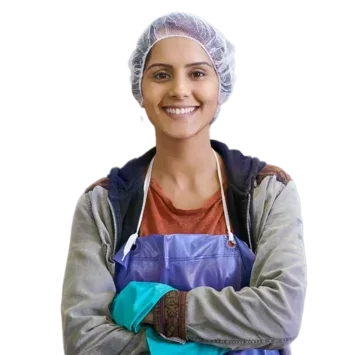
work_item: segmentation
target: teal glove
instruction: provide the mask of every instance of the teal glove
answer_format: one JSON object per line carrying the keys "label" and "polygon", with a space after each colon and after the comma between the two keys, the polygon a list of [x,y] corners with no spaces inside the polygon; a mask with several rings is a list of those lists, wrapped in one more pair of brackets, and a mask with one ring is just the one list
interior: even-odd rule
{"label": "teal glove", "polygon": [[[149,282],[138,282],[134,281],[129,283],[121,292],[114,297],[110,309],[113,321],[117,324],[125,327],[129,330],[138,333],[142,328],[141,323],[161,298],[168,292],[176,289],[164,284]],[[147,326],[145,332],[150,353],[154,355],[166,354],[177,355],[181,354],[198,355],[221,355],[227,353],[229,350],[222,349],[209,345],[187,341],[185,344],[181,344],[167,340],[157,334],[151,327]]]}
{"label": "teal glove", "polygon": [[117,293],[113,300],[110,309],[113,321],[117,324],[125,327],[135,333],[139,332],[141,328],[140,324],[162,297],[168,292],[176,289],[164,284],[149,282],[143,282],[131,281],[118,295]]}
{"label": "teal glove", "polygon": [[222,355],[226,353],[231,350],[221,349],[213,346],[200,343],[191,342],[187,341],[185,344],[181,344],[174,342],[168,341],[161,337],[151,328],[146,328],[145,332],[150,352],[153,355],[169,354],[174,355]]}

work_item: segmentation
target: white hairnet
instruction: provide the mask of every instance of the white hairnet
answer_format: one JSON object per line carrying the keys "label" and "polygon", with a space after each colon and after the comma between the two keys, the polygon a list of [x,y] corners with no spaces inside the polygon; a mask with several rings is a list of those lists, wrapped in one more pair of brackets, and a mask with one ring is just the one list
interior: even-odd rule
{"label": "white hairnet", "polygon": [[209,56],[213,64],[219,79],[219,88],[218,107],[215,115],[213,121],[217,118],[220,110],[220,105],[226,101],[232,92],[235,81],[235,69],[234,48],[233,44],[226,39],[223,34],[204,20],[194,15],[175,12],[161,17],[155,20],[145,31],[138,40],[137,46],[130,59],[129,64],[131,72],[131,77],[132,93],[141,106],[143,102],[141,84],[146,58],[152,47],[160,40],[171,37],[185,37],[194,40],[201,45]]}

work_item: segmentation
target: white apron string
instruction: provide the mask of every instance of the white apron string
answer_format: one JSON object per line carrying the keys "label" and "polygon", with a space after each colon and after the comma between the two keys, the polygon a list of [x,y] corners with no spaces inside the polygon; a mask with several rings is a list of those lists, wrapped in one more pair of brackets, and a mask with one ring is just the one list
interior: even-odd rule
{"label": "white apron string", "polygon": [[[135,245],[137,239],[139,235],[139,232],[143,216],[147,198],[152,172],[153,163],[155,156],[151,161],[145,178],[144,185],[144,193],[143,202],[140,215],[136,232],[129,237],[125,246],[122,261],[125,260],[124,259],[131,249],[133,245]],[[213,150],[216,159],[218,176],[220,185],[224,214],[226,223],[229,242],[235,245],[234,237],[230,227],[230,222],[227,205],[223,188],[223,184],[221,171],[219,161],[216,152]]]}

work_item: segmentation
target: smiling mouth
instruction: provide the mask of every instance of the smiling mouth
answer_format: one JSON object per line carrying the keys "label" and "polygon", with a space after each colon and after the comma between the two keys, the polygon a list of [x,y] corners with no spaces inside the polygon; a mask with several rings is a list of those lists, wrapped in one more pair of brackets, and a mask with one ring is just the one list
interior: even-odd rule
{"label": "smiling mouth", "polygon": [[177,108],[172,108],[166,107],[162,109],[164,110],[164,112],[169,116],[175,118],[179,118],[179,117],[183,118],[185,117],[189,117],[195,113],[199,107],[195,107]]}

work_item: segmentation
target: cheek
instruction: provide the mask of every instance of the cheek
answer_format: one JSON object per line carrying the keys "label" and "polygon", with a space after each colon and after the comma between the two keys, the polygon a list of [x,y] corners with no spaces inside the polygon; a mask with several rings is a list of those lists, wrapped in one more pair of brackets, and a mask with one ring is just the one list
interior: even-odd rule
{"label": "cheek", "polygon": [[205,85],[204,86],[204,87],[199,90],[201,100],[207,103],[212,104],[213,104],[217,103],[218,99],[219,90],[218,83],[209,83]]}
{"label": "cheek", "polygon": [[159,101],[160,103],[162,97],[161,90],[157,85],[151,84],[142,84],[142,94],[145,105],[153,106],[159,104]]}

